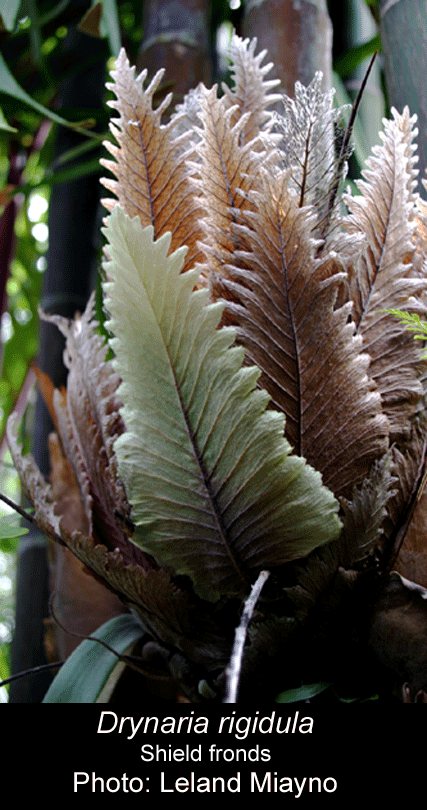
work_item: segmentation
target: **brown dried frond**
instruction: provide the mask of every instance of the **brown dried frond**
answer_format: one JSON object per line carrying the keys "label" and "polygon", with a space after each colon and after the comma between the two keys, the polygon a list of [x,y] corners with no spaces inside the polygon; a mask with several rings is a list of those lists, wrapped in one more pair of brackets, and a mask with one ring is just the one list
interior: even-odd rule
{"label": "brown dried frond", "polygon": [[232,89],[223,82],[222,87],[228,107],[236,107],[231,118],[232,126],[244,115],[248,114],[239,137],[241,146],[253,141],[255,148],[261,148],[261,142],[255,143],[261,132],[265,132],[272,123],[273,114],[268,109],[282,98],[281,93],[270,93],[270,89],[281,84],[279,79],[265,80],[265,76],[273,67],[272,63],[261,66],[267,52],[263,50],[255,56],[255,52],[257,45],[257,39],[242,39],[233,34],[230,49],[231,68],[234,85]]}
{"label": "brown dried frond", "polygon": [[238,245],[238,238],[233,230],[233,225],[241,220],[241,212],[252,206],[248,198],[248,191],[256,185],[258,169],[261,164],[260,155],[253,152],[250,144],[240,145],[240,136],[249,117],[248,113],[239,118],[236,123],[232,123],[236,107],[229,107],[224,97],[217,98],[217,87],[213,86],[210,90],[202,89],[200,117],[203,127],[200,131],[201,138],[198,149],[201,162],[197,164],[198,176],[192,179],[200,194],[200,203],[206,211],[202,224],[206,237],[203,247],[209,258],[209,272],[215,268],[221,269],[226,262],[231,260]]}
{"label": "brown dried frond", "polygon": [[415,230],[416,226],[414,189],[416,176],[413,140],[415,134],[414,121],[406,108],[401,117],[394,109],[392,121],[386,121],[382,145],[374,148],[373,155],[368,161],[368,168],[363,174],[365,179],[357,183],[362,195],[345,198],[351,213],[345,224],[348,233],[357,237],[364,236],[365,247],[359,260],[349,268],[349,295],[353,303],[353,314],[357,332],[363,336],[364,348],[371,357],[370,373],[381,394],[383,408],[390,422],[392,440],[400,440],[408,434],[411,418],[415,415],[424,391],[421,377],[426,368],[426,363],[420,359],[419,347],[410,333],[406,332],[396,318],[384,310],[399,309],[422,315],[426,310],[427,278],[421,276],[414,265],[416,247]]}
{"label": "brown dried frond", "polygon": [[118,199],[104,199],[103,203],[110,212],[118,201],[130,217],[139,216],[143,226],[153,225],[155,238],[169,231],[172,235],[171,252],[184,245],[188,247],[184,270],[194,265],[199,253],[197,242],[202,236],[199,226],[200,212],[185,160],[187,154],[182,152],[182,138],[175,138],[173,134],[174,124],[162,125],[161,120],[163,111],[170,105],[171,95],[167,96],[157,109],[153,110],[153,96],[161,81],[164,71],[159,71],[145,90],[143,86],[147,75],[147,70],[135,78],[135,68],[130,66],[123,49],[112,72],[113,82],[106,86],[116,94],[117,99],[107,103],[119,112],[119,117],[109,125],[118,146],[106,140],[105,145],[114,159],[100,162],[116,176],[116,180],[103,178],[102,182]]}
{"label": "brown dried frond", "polygon": [[274,407],[286,414],[286,435],[296,453],[305,457],[312,466],[321,471],[324,483],[336,494],[348,492],[354,484],[362,482],[374,460],[380,458],[388,447],[388,421],[381,411],[380,397],[367,374],[369,357],[361,352],[362,340],[354,335],[354,326],[349,319],[351,305],[336,306],[337,293],[342,281],[342,274],[336,274],[327,279],[323,278],[322,261],[316,257],[317,243],[311,236],[314,214],[308,210],[299,208],[296,197],[288,188],[288,172],[274,178],[264,172],[263,188],[250,196],[256,210],[245,212],[245,224],[234,228],[244,249],[234,252],[233,262],[221,273],[213,274],[211,279],[212,297],[226,299],[225,316],[237,326],[238,342],[244,346],[248,362],[254,362],[263,371],[259,382],[270,394]]}

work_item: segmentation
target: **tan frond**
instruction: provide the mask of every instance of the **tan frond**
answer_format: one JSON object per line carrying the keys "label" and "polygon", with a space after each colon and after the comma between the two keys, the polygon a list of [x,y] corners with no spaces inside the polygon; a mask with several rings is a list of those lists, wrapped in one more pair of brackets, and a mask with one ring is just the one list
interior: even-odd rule
{"label": "tan frond", "polygon": [[242,212],[252,206],[248,198],[248,193],[256,184],[259,167],[267,155],[253,152],[251,144],[241,145],[241,133],[251,114],[247,112],[233,124],[232,120],[237,108],[228,106],[225,97],[217,98],[217,87],[213,86],[210,90],[203,89],[201,101],[201,117],[204,129],[200,130],[201,138],[198,149],[202,162],[196,166],[200,176],[192,180],[201,194],[200,202],[206,212],[202,225],[207,238],[203,246],[209,257],[209,271],[221,267],[231,259],[238,246],[238,236],[233,230],[233,225],[241,220]]}
{"label": "tan frond", "polygon": [[316,258],[317,243],[311,236],[314,215],[307,209],[299,208],[296,195],[288,190],[288,173],[273,178],[263,171],[263,189],[250,195],[256,210],[245,212],[246,224],[233,227],[244,249],[234,253],[234,262],[211,278],[212,297],[226,299],[226,321],[237,326],[238,340],[245,348],[248,362],[254,363],[263,371],[259,382],[270,394],[274,406],[286,415],[286,435],[296,453],[303,456],[322,473],[324,483],[337,494],[348,493],[354,484],[362,482],[374,460],[380,458],[388,448],[388,423],[381,411],[380,397],[367,375],[369,356],[361,353],[362,339],[354,336],[354,326],[349,319],[351,304],[336,307],[337,294],[344,277],[340,272],[327,279],[323,277],[322,261]]}
{"label": "tan frond", "polygon": [[384,541],[385,522],[388,514],[388,507],[391,500],[397,493],[395,486],[398,482],[397,478],[393,476],[393,453],[389,450],[381,459],[374,464],[360,487],[354,487],[351,500],[341,498],[341,505],[343,513],[343,530],[339,543],[339,563],[349,569],[366,560]]}
{"label": "tan frond", "polygon": [[415,254],[413,260],[414,268],[421,277],[427,277],[427,203],[420,198],[416,198],[416,210],[415,214],[416,224],[416,242],[417,244]]}
{"label": "tan frond", "polygon": [[352,197],[347,195],[345,199],[351,213],[345,224],[348,233],[356,236],[365,235],[366,245],[361,257],[349,270],[349,290],[357,332],[363,336],[364,348],[371,357],[370,375],[375,381],[381,393],[383,407],[390,421],[391,439],[396,440],[407,434],[410,419],[415,413],[423,393],[420,377],[426,365],[420,361],[419,346],[394,317],[383,310],[400,309],[421,315],[425,313],[426,277],[421,277],[414,263],[416,246],[415,231],[416,226],[414,189],[416,175],[413,139],[416,133],[414,127],[415,117],[411,118],[406,108],[401,116],[393,109],[393,120],[384,122],[383,145],[374,148],[362,181],[357,182],[361,195]]}
{"label": "tan frond", "polygon": [[170,121],[166,126],[161,123],[162,114],[172,100],[170,94],[157,109],[153,109],[153,96],[161,81],[164,71],[159,71],[145,90],[146,70],[135,78],[135,68],[131,67],[123,49],[111,74],[114,81],[106,86],[118,97],[107,103],[119,112],[119,118],[110,123],[110,129],[118,145],[106,141],[105,145],[114,160],[101,160],[102,165],[113,173],[117,179],[102,178],[102,182],[118,199],[103,199],[103,203],[110,212],[118,201],[130,218],[138,215],[143,226],[153,225],[156,239],[168,230],[172,233],[171,252],[186,244],[188,249],[184,270],[194,265],[199,255],[197,241],[202,235],[199,229],[200,210],[194,195],[194,189],[190,182],[182,148],[182,139],[173,137],[174,126]]}
{"label": "tan frond", "polygon": [[54,390],[53,399],[57,429],[64,449],[78,483],[90,526],[96,525],[95,531],[108,538],[112,548],[127,548],[130,560],[137,560],[143,564],[143,557],[127,541],[130,507],[121,481],[118,474],[114,442],[126,430],[119,410],[122,404],[116,392],[121,379],[114,371],[111,362],[105,359],[107,348],[98,332],[93,310],[94,304],[92,296],[84,314],[71,321],[59,316],[44,316],[48,320],[56,324],[67,340],[64,359],[69,370],[66,397],[60,390]]}
{"label": "tan frond", "polygon": [[188,91],[181,103],[177,104],[175,109],[170,118],[171,126],[171,134],[175,141],[179,139],[180,149],[180,153],[188,155],[189,149],[194,148],[193,160],[196,161],[198,157],[197,148],[200,138],[198,130],[201,125],[200,115],[201,107],[201,97],[203,90],[203,86],[200,82],[197,87]]}
{"label": "tan frond", "polygon": [[268,109],[282,98],[281,93],[270,93],[270,90],[280,84],[280,79],[265,80],[265,77],[273,67],[272,63],[261,66],[267,52],[263,50],[255,56],[257,38],[242,40],[239,36],[233,35],[230,48],[231,72],[234,84],[232,89],[223,82],[222,87],[228,107],[235,106],[237,107],[232,116],[232,124],[236,123],[245,114],[250,113],[240,133],[240,144],[243,145],[255,140],[266,126],[272,122],[272,114]]}

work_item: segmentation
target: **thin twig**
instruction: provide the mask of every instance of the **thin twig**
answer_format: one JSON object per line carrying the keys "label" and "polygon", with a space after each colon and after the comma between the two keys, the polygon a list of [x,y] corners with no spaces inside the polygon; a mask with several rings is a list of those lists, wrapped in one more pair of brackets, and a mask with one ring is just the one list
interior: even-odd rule
{"label": "thin twig", "polygon": [[328,224],[335,202],[345,163],[349,149],[351,136],[367,82],[378,53],[376,50],[370,61],[356,98],[353,103],[349,120],[344,135],[338,159],[334,182],[331,189],[328,204],[328,208],[326,216],[326,225]]}
{"label": "thin twig", "polygon": [[0,491],[0,500],[10,507],[33,525],[38,526],[37,520],[28,512],[21,507],[2,493]]}
{"label": "thin twig", "polygon": [[155,680],[159,680],[171,682],[176,680],[173,676],[153,673],[152,671],[141,666],[139,662],[142,660],[139,656],[123,655],[119,653],[104,640],[92,635],[86,635],[78,633],[67,628],[61,623],[54,609],[53,604],[56,594],[54,591],[49,599],[49,611],[54,622],[67,634],[83,641],[91,641],[96,642],[113,654],[118,660],[125,664],[131,669],[148,678]]}
{"label": "thin twig", "polygon": [[245,603],[240,623],[236,629],[234,642],[230,662],[226,671],[227,679],[225,703],[236,703],[238,691],[244,646],[249,625],[257,602],[263,587],[271,572],[263,570],[259,575],[251,590],[250,594]]}
{"label": "thin twig", "polygon": [[46,671],[53,668],[57,668],[61,666],[65,663],[64,660],[56,661],[56,662],[39,665],[26,670],[20,672],[10,676],[4,680],[0,681],[0,687],[7,685],[18,679],[32,674]]}

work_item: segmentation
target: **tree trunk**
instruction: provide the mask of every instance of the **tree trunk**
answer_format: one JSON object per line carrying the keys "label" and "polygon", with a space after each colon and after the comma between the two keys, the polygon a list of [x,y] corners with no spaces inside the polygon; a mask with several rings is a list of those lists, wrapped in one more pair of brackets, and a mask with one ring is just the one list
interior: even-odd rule
{"label": "tree trunk", "polygon": [[427,66],[426,33],[427,29],[427,8],[425,0],[380,0],[381,17],[380,24],[380,31],[383,49],[385,75],[389,104],[401,112],[406,104],[412,114],[416,113],[418,117],[419,180],[425,177],[427,165],[427,87],[425,81]]}
{"label": "tree trunk", "polygon": [[[84,309],[93,281],[96,254],[94,248],[95,225],[98,211],[99,183],[97,176],[90,176],[56,186],[52,190],[49,212],[49,246],[41,307],[47,312],[72,317],[76,310]],[[18,559],[16,625],[12,646],[12,674],[46,663],[44,644],[44,622],[49,612],[48,564],[45,538],[33,528],[21,543]],[[71,27],[64,47],[79,69],[62,85],[61,106],[69,108],[101,108],[104,93],[105,65],[108,54],[105,43],[97,40],[90,41],[90,62],[86,60],[88,38]],[[50,324],[41,323],[40,334],[39,367],[48,373],[56,386],[64,384],[67,375],[62,360],[63,340],[57,328]],[[50,680],[50,675],[36,674],[11,682],[9,695],[10,703],[37,703],[42,700]],[[47,436],[53,428],[46,409],[39,396],[36,407],[33,451],[37,464],[44,474],[48,474]],[[62,127],[58,132],[55,150],[57,156],[82,142],[81,136]]]}
{"label": "tree trunk", "polygon": [[211,3],[206,0],[145,0],[143,7],[143,41],[139,53],[137,65],[139,70],[146,68],[150,77],[160,68],[165,68],[164,82],[168,91],[172,90],[174,103],[180,103],[188,90],[196,86],[201,81],[210,86],[212,79],[212,68],[210,34],[210,13]]}
{"label": "tree trunk", "polygon": [[247,0],[242,28],[244,36],[257,37],[259,48],[268,50],[268,60],[273,62],[275,66],[270,78],[280,78],[282,85],[282,90],[291,97],[294,93],[294,87],[296,80],[307,86],[312,80],[316,71],[322,71],[325,91],[330,89],[332,80],[332,27],[328,14],[325,0],[302,0],[298,3],[293,0]]}

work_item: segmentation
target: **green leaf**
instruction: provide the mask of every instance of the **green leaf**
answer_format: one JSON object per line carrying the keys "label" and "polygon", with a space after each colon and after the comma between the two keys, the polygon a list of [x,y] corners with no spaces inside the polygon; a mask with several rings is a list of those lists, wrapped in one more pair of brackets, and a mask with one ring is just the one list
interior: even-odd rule
{"label": "green leaf", "polygon": [[276,703],[292,703],[312,698],[329,688],[332,684],[328,682],[319,682],[312,684],[308,684],[284,691],[277,696],[275,700]]}
{"label": "green leaf", "polygon": [[119,17],[116,0],[94,0],[79,25],[80,30],[89,35],[96,37],[108,38],[111,53],[116,57],[119,55],[121,44],[121,37]]}
{"label": "green leaf", "polygon": [[21,0],[8,0],[8,3],[3,3],[0,12],[0,31],[5,29],[11,31],[14,29],[16,22],[21,3]]}
{"label": "green leaf", "polygon": [[[385,312],[394,316],[402,323],[408,331],[414,332],[413,338],[418,340],[427,341],[427,321],[421,319],[417,313],[410,313],[404,310],[394,309],[390,309],[388,310],[381,310],[378,312]],[[422,355],[423,360],[427,358],[427,355]]]}
{"label": "green leaf", "polygon": [[344,703],[353,703],[357,702],[360,703],[364,703],[379,700],[379,695],[377,694],[373,694],[372,696],[365,698],[344,698],[337,695],[339,702]]}
{"label": "green leaf", "polygon": [[0,540],[10,540],[18,538],[27,534],[29,530],[22,526],[16,524],[16,521],[20,518],[15,515],[4,515],[0,517]]}
{"label": "green leaf", "polygon": [[[119,663],[117,656],[98,642],[86,639],[77,647],[63,665],[50,686],[44,698],[43,703],[94,703],[98,702],[108,680]],[[123,614],[108,621],[93,634],[92,638],[100,639],[110,646],[120,655],[125,654],[144,634],[143,628],[131,614]]]}
{"label": "green leaf", "polygon": [[42,27],[46,26],[50,22],[61,15],[62,13],[67,7],[70,4],[71,0],[59,0],[59,2],[51,9],[42,14],[39,19],[40,25]]}
{"label": "green leaf", "polygon": [[[91,175],[98,174],[100,171],[99,159],[95,158],[94,159],[76,164],[60,170],[56,169],[55,171],[48,170],[40,183],[41,186],[52,186],[82,178]],[[31,188],[35,188],[34,184]]]}
{"label": "green leaf", "polygon": [[103,0],[103,5],[102,28],[105,28],[105,34],[108,38],[108,39],[111,52],[116,58],[119,54],[122,43],[121,38],[120,25],[117,4],[116,0]]}
{"label": "green leaf", "polygon": [[107,277],[112,280],[104,284],[106,306],[111,318],[105,325],[114,336],[109,343],[115,355],[115,367],[123,382],[119,390],[126,432],[115,441],[120,477],[125,485],[137,530],[131,540],[179,573],[189,574],[199,595],[212,601],[222,594],[246,595],[259,572],[307,554],[314,548],[337,537],[341,526],[337,515],[338,505],[332,493],[322,485],[321,476],[300,457],[291,454],[291,448],[284,436],[284,415],[268,409],[268,393],[256,387],[259,368],[243,366],[244,349],[233,345],[236,331],[231,328],[218,329],[223,303],[208,304],[208,290],[193,290],[199,274],[195,269],[181,274],[186,248],[180,248],[169,256],[170,233],[153,242],[153,227],[142,228],[139,218],[130,219],[117,204],[106,227],[110,260],[105,265]]}
{"label": "green leaf", "polygon": [[6,648],[5,644],[0,644],[0,681],[6,680],[9,677],[10,671],[8,659],[6,653]]}
{"label": "green leaf", "polygon": [[23,102],[37,110],[40,114],[59,124],[80,132],[88,137],[98,140],[102,140],[99,135],[84,128],[77,123],[75,124],[59,116],[52,111],[40,104],[24,91],[10,72],[8,66],[0,53],[0,93],[4,93],[18,100]]}
{"label": "green leaf", "polygon": [[18,132],[17,128],[13,127],[10,125],[8,123],[1,108],[0,109],[0,130],[4,131],[13,132]]}
{"label": "green leaf", "polygon": [[334,63],[334,69],[339,76],[344,79],[352,73],[366,59],[371,56],[377,51],[381,51],[381,39],[378,33],[368,41],[349,49],[338,59]]}

